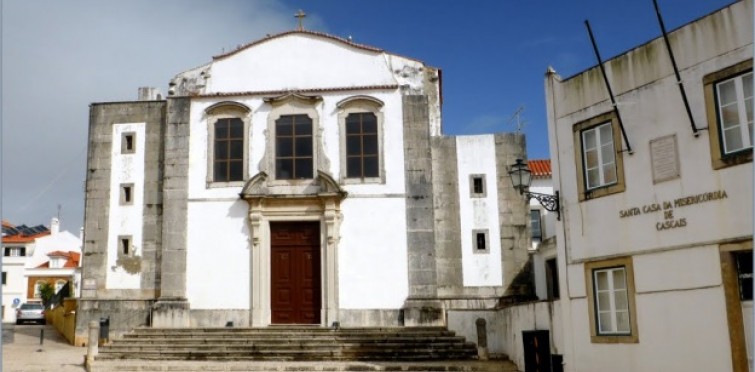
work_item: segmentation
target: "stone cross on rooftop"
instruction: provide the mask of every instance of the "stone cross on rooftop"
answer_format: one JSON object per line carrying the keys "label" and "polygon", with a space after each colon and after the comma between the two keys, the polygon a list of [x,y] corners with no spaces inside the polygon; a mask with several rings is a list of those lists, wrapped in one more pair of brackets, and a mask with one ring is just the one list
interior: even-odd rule
{"label": "stone cross on rooftop", "polygon": [[306,12],[305,14],[301,9],[293,16],[298,19],[298,30],[301,31],[303,30],[303,18],[307,17],[306,16]]}

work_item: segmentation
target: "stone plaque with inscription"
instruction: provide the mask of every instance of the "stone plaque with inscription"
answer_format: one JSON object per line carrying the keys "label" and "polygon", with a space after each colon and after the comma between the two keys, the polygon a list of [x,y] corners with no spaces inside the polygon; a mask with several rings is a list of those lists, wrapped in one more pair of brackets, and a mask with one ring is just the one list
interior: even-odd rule
{"label": "stone plaque with inscription", "polygon": [[653,177],[653,182],[657,183],[677,178],[680,176],[679,161],[678,156],[676,135],[670,135],[651,140],[650,143],[651,165]]}

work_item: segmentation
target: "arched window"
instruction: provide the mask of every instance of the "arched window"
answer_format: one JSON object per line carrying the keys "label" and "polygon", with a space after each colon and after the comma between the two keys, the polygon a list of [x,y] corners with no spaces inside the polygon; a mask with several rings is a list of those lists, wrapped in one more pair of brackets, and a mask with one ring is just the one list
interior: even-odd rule
{"label": "arched window", "polygon": [[341,134],[341,180],[345,183],[384,183],[383,147],[382,136],[383,126],[382,101],[369,96],[355,96],[344,99],[337,104],[339,111],[339,119]]}
{"label": "arched window", "polygon": [[236,102],[225,101],[214,104],[205,110],[208,126],[208,150],[207,157],[208,161],[207,182],[210,187],[224,187],[243,182],[248,176],[247,166],[248,162],[249,130],[249,118],[251,110],[246,106]]}

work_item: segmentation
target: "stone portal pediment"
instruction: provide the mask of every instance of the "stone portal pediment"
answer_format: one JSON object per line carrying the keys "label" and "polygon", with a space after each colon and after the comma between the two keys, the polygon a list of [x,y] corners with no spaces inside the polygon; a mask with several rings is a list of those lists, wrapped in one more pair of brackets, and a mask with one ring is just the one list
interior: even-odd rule
{"label": "stone portal pediment", "polygon": [[248,180],[243,187],[239,195],[243,199],[266,198],[288,198],[335,197],[339,199],[344,198],[347,194],[333,178],[333,177],[322,171],[317,171],[317,177],[309,182],[302,183],[297,181],[287,182],[279,180],[271,180],[265,172],[259,172]]}

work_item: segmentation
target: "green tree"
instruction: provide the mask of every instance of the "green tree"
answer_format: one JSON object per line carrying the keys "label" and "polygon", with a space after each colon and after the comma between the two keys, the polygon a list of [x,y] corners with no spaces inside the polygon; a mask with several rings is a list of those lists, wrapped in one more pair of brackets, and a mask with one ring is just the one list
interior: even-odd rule
{"label": "green tree", "polygon": [[53,297],[55,293],[55,289],[53,285],[48,282],[44,282],[39,285],[40,295],[43,301],[43,304],[47,307],[49,306],[51,298]]}

